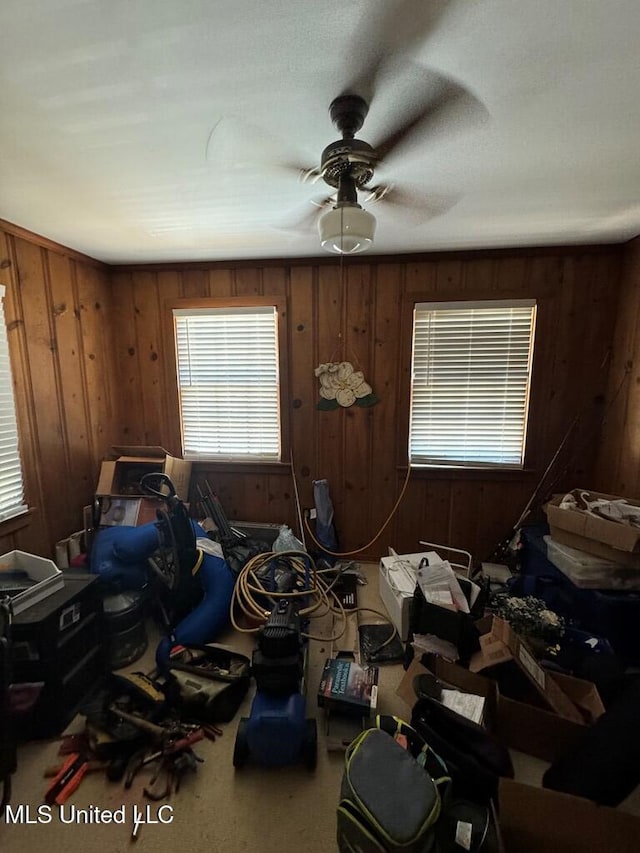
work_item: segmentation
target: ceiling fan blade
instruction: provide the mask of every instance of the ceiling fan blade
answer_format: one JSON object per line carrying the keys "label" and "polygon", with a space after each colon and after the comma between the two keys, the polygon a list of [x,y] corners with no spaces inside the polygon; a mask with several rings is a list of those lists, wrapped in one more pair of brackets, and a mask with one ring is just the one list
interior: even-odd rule
{"label": "ceiling fan blade", "polygon": [[355,94],[364,98],[370,106],[375,92],[376,80],[380,70],[391,54],[409,52],[418,45],[423,43],[436,28],[452,0],[432,0],[428,3],[422,0],[379,0],[375,9],[371,3],[366,4],[366,11],[363,16],[362,23],[349,51],[349,59],[360,56],[361,62],[341,94]]}
{"label": "ceiling fan blade", "polygon": [[335,196],[316,196],[303,204],[274,226],[277,230],[281,230],[299,232],[307,232],[314,227],[320,215],[326,208],[335,203]]}
{"label": "ceiling fan blade", "polygon": [[488,111],[479,99],[461,84],[434,71],[428,71],[428,80],[419,104],[412,110],[407,111],[397,125],[387,132],[384,138],[374,145],[380,161],[387,159],[413,140],[431,135],[435,137],[441,131],[451,132],[461,130],[484,121],[488,116]]}
{"label": "ceiling fan blade", "polygon": [[432,193],[427,190],[410,189],[399,187],[393,184],[366,187],[361,190],[360,202],[366,209],[379,204],[387,210],[392,209],[394,218],[402,217],[408,224],[417,225],[442,215],[450,210],[460,199],[461,195]]}
{"label": "ceiling fan blade", "polygon": [[288,162],[284,163],[278,164],[278,168],[284,170],[291,175],[295,175],[300,183],[312,185],[321,180],[323,176],[322,170],[316,166],[311,166]]}

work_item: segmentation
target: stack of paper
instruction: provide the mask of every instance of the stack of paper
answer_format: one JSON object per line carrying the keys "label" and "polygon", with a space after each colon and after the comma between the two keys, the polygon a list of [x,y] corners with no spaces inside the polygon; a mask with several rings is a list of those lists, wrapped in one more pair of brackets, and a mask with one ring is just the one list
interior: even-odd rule
{"label": "stack of paper", "polygon": [[[470,602],[467,601],[453,569],[448,561],[440,559],[435,552],[429,552],[428,566],[421,566],[418,570],[418,582],[425,599],[429,603],[465,613],[469,613],[481,589],[470,580],[471,589]],[[431,556],[435,557],[432,561]]]}

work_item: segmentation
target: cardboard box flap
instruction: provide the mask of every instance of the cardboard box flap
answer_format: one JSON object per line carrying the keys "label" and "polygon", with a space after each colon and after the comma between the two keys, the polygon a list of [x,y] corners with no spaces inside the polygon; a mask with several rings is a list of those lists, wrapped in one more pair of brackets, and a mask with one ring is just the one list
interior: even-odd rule
{"label": "cardboard box flap", "polygon": [[163,448],[159,446],[114,446],[112,448],[113,453],[118,457],[127,457],[135,461],[141,461],[162,460],[171,455]]}
{"label": "cardboard box flap", "polygon": [[587,723],[592,724],[606,711],[600,695],[595,684],[585,680],[561,673],[554,673],[553,677],[565,693],[581,711]]}

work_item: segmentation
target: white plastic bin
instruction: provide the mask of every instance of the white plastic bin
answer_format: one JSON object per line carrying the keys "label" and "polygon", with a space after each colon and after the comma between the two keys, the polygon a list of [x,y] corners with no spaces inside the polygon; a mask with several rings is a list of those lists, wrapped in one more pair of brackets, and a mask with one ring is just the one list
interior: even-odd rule
{"label": "white plastic bin", "polygon": [[550,536],[544,536],[548,559],[574,583],[576,587],[603,590],[640,590],[640,569],[631,568],[565,545],[556,541]]}
{"label": "white plastic bin", "polygon": [[[2,577],[2,573],[14,571],[25,572],[34,583],[28,588],[21,592],[11,596],[12,607],[14,615],[19,614],[35,603],[39,602],[64,587],[64,577],[53,561],[23,551],[15,550],[0,556],[0,581]],[[3,593],[0,584],[0,595]]]}

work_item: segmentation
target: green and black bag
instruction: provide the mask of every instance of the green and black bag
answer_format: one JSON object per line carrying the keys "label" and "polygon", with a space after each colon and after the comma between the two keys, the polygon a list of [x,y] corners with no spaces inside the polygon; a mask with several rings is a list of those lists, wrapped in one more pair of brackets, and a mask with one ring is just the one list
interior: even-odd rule
{"label": "green and black bag", "polygon": [[436,838],[436,825],[441,812],[442,800],[450,781],[445,764],[412,727],[397,717],[380,715],[376,719],[375,727],[361,732],[347,749],[337,817],[337,839],[340,853],[401,853],[426,853],[433,848]]}

